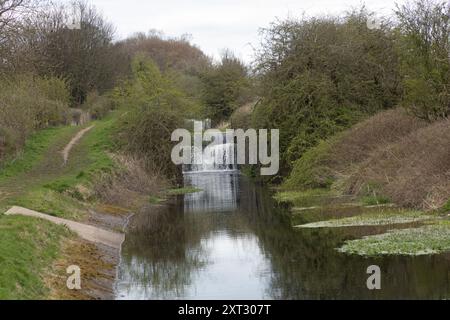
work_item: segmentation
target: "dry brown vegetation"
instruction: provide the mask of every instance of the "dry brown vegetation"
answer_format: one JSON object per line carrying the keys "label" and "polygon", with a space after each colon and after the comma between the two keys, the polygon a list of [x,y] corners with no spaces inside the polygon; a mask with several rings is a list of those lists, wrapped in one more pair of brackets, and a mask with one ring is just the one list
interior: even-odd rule
{"label": "dry brown vegetation", "polygon": [[404,206],[425,209],[436,209],[442,207],[450,198],[450,121],[445,119],[414,130],[409,134],[402,137],[394,142],[382,145],[370,153],[369,157],[361,163],[357,169],[347,178],[345,191],[354,194],[363,194],[371,190],[387,196],[393,201]]}
{"label": "dry brown vegetation", "polygon": [[141,200],[143,195],[147,196],[152,195],[156,196],[163,190],[171,185],[162,173],[155,170],[144,169],[144,161],[135,157],[122,155],[113,155],[113,157],[120,166],[122,168],[112,173],[106,173],[100,176],[94,186],[94,192],[97,198],[106,203],[131,208],[136,207],[136,202]]}
{"label": "dry brown vegetation", "polygon": [[208,67],[210,62],[208,57],[198,48],[190,43],[189,39],[185,37],[175,38],[166,37],[162,34],[156,31],[152,31],[147,34],[142,33],[138,33],[118,43],[118,49],[124,52],[130,63],[132,58],[139,53],[143,53],[152,59],[158,66],[162,72],[169,70],[185,71],[199,69]]}
{"label": "dry brown vegetation", "polygon": [[408,114],[404,110],[399,108],[381,112],[361,122],[344,132],[339,134],[328,140],[320,142],[316,147],[309,150],[298,160],[294,164],[293,170],[289,177],[284,184],[289,189],[319,188],[328,187],[338,179],[342,179],[349,176],[363,161],[367,159],[374,150],[393,142],[410,133],[426,125],[425,121],[420,120],[413,116]]}
{"label": "dry brown vegetation", "polygon": [[[110,249],[103,246],[99,246],[81,239],[69,239],[64,242],[62,249],[63,255],[57,260],[53,264],[47,273],[45,282],[50,289],[49,295],[46,298],[53,300],[88,300],[111,299],[115,296],[111,285],[115,279],[116,273],[117,254],[114,254]],[[82,270],[81,275],[81,290],[69,290],[65,284],[69,276],[66,272],[67,266],[76,265]]]}
{"label": "dry brown vegetation", "polygon": [[401,108],[382,112],[362,122],[333,139],[323,142],[319,146],[308,151],[305,156],[296,162],[293,172],[284,185],[289,188],[333,187],[347,194],[362,196],[383,196],[402,206],[427,210],[441,208],[450,198],[450,120],[446,119],[431,123],[419,119],[409,114]]}
{"label": "dry brown vegetation", "polygon": [[333,157],[327,160],[329,164],[335,171],[339,172],[348,170],[348,167],[359,164],[370,156],[371,152],[390,143],[398,141],[401,138],[426,126],[428,123],[408,114],[403,108],[398,108],[379,113],[356,125],[344,133],[338,141],[331,146]]}
{"label": "dry brown vegetation", "polygon": [[0,80],[0,160],[5,154],[17,152],[23,145],[27,137],[35,130],[41,129],[51,126],[68,123],[70,117],[68,105],[69,103],[69,94],[65,82],[57,78],[41,78],[29,76],[16,76],[9,79]]}
{"label": "dry brown vegetation", "polygon": [[233,128],[240,129],[247,129],[251,127],[251,123],[252,111],[253,113],[255,107],[258,102],[256,101],[252,101],[254,102],[247,103],[242,106],[233,112],[233,113],[230,119],[231,125]]}

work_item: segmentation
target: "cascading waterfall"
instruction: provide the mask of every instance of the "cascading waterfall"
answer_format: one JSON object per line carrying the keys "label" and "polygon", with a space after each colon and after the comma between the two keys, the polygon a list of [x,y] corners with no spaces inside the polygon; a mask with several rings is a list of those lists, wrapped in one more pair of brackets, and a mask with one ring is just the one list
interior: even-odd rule
{"label": "cascading waterfall", "polygon": [[[225,133],[221,132],[217,132],[212,136],[214,143],[223,142],[222,143],[205,146],[201,148],[195,147],[190,147],[191,160],[191,164],[183,166],[184,180],[185,186],[193,186],[203,191],[184,195],[184,208],[185,212],[203,212],[232,211],[237,208],[239,187],[239,177],[237,164],[237,156],[235,143],[227,142]],[[210,128],[210,121],[202,122],[194,121],[194,127],[202,125],[205,128]]]}
{"label": "cascading waterfall", "polygon": [[235,164],[236,160],[235,153],[235,143],[223,143],[225,144],[216,145],[204,151],[203,156],[203,161],[202,170],[207,171],[220,170],[235,170],[237,169]]}
{"label": "cascading waterfall", "polygon": [[[195,147],[191,147],[191,164],[183,166],[183,173],[196,173],[222,171],[237,171],[235,143],[227,143],[225,133],[218,133],[213,137],[214,141],[223,141],[224,143],[215,145],[205,146],[201,149]],[[206,127],[208,127],[208,122],[206,122]]]}

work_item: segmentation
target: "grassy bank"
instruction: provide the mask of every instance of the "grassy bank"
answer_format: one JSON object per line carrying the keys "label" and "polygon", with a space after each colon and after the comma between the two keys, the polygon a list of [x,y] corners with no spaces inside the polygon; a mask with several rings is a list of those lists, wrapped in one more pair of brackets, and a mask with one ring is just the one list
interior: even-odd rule
{"label": "grassy bank", "polygon": [[[117,123],[124,111],[117,110],[110,113],[106,118],[92,122],[83,127],[60,127],[42,130],[30,137],[22,153],[4,163],[0,175],[0,208],[3,213],[11,206],[16,205],[51,215],[78,221],[84,221],[92,218],[91,209],[98,213],[116,215],[115,221],[120,224],[120,216],[124,216],[130,211],[122,207],[129,207],[156,197],[197,192],[195,188],[169,189],[170,184],[164,184],[158,176],[150,176],[143,167],[143,161],[130,155],[118,154],[114,144],[114,136]],[[73,241],[80,247],[86,247],[63,227],[53,225],[41,220],[25,217],[6,216],[0,213],[0,286],[0,298],[9,299],[44,299],[48,297],[57,298],[54,290],[48,291],[48,272],[53,272],[50,267],[68,255],[66,243]],[[97,265],[112,268],[111,261],[99,263],[101,254],[91,248],[85,255],[80,251],[77,258],[85,264],[86,269],[95,269]],[[62,151],[75,135],[88,126],[93,126],[71,149],[67,163],[64,164]],[[56,270],[62,274],[57,280],[50,276],[50,285],[63,286],[59,283],[65,275],[63,270]],[[104,271],[92,270],[88,276],[94,277]],[[107,226],[105,228],[121,230],[121,225]],[[90,261],[94,255],[97,262]],[[91,282],[95,285],[95,278]]]}
{"label": "grassy bank", "polygon": [[274,196],[278,202],[283,202],[292,204],[294,208],[305,208],[317,206],[321,206],[334,200],[339,199],[346,200],[342,197],[339,197],[339,195],[330,191],[326,189],[306,189],[304,190],[286,190],[277,192]]}
{"label": "grassy bank", "polygon": [[37,162],[42,161],[45,153],[51,145],[61,145],[60,141],[63,143],[80,129],[76,127],[57,127],[55,128],[50,128],[39,131],[29,138],[25,144],[24,150],[18,155],[4,160],[0,166],[1,169],[0,174],[0,183],[4,182],[11,178],[30,170],[35,166]]}
{"label": "grassy bank", "polygon": [[286,190],[307,190],[313,188],[321,188],[331,190],[339,194],[359,197],[364,204],[373,205],[392,202],[400,206],[421,210],[435,210],[443,208],[450,198],[450,186],[448,176],[450,165],[448,158],[450,151],[450,121],[446,119],[430,123],[416,118],[400,108],[379,113],[355,126],[347,131],[319,144],[305,153],[302,157],[295,162],[293,170],[282,186]]}
{"label": "grassy bank", "polygon": [[[0,176],[0,207],[3,213],[10,205],[19,205],[34,210],[53,215],[76,220],[83,220],[87,215],[87,209],[95,204],[89,187],[99,173],[111,171],[115,165],[108,153],[111,145],[110,136],[118,113],[114,113],[103,120],[95,121],[94,126],[71,150],[68,163],[64,166],[61,152],[74,135],[84,127],[58,127],[39,131],[28,140],[23,151],[19,156],[4,163]],[[0,299],[44,299],[50,293],[45,284],[46,274],[54,261],[60,257],[62,242],[72,237],[66,228],[28,217],[5,216],[0,214]]]}
{"label": "grassy bank", "polygon": [[69,162],[64,167],[61,151],[81,127],[63,127],[44,130],[31,137],[23,153],[16,160],[7,162],[0,176],[0,208],[4,209],[12,205],[20,205],[35,210],[54,215],[70,218],[80,218],[83,206],[80,200],[84,200],[83,186],[88,185],[97,174],[112,170],[114,163],[108,154],[111,143],[110,135],[116,115],[112,115],[105,119],[94,122],[94,126],[71,151]]}
{"label": "grassy bank", "polygon": [[43,278],[48,271],[49,266],[60,255],[60,246],[63,239],[71,236],[68,230],[63,227],[52,224],[48,222],[27,217],[21,217],[17,216],[11,217],[0,215],[0,299],[44,299],[49,292],[44,283]]}

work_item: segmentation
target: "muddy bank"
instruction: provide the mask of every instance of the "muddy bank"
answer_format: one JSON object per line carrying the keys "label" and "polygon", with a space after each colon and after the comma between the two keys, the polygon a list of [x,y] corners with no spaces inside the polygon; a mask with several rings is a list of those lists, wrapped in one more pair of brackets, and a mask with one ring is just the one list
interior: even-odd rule
{"label": "muddy bank", "polygon": [[[64,300],[110,300],[114,299],[114,287],[117,276],[118,267],[120,260],[120,249],[84,240],[76,236],[74,236],[69,239],[65,240],[62,246],[61,256],[51,267],[46,281],[47,285],[50,289],[49,299]],[[89,213],[83,222],[90,225],[115,232],[123,232],[127,225],[129,218],[133,215],[132,210],[109,205],[99,205],[89,211]],[[69,290],[65,284],[69,276],[66,272],[67,267],[72,265],[79,266],[81,271],[81,290]]]}

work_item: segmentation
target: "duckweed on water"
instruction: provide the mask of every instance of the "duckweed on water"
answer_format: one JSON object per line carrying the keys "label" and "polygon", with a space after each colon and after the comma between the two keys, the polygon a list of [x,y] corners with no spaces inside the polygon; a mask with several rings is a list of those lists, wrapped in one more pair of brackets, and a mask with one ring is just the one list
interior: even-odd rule
{"label": "duckweed on water", "polygon": [[347,241],[338,251],[343,253],[360,255],[365,256],[390,255],[399,255],[416,256],[442,253],[450,250],[450,224],[447,220],[436,224],[416,228],[396,230],[392,230],[384,234],[369,236],[356,240]]}
{"label": "duckweed on water", "polygon": [[341,218],[342,219],[334,219],[325,221],[321,221],[297,226],[297,228],[332,228],[343,227],[366,226],[388,225],[395,224],[402,224],[425,221],[436,217],[432,215],[426,215],[420,212],[412,211],[389,210],[373,213],[369,213],[357,216]]}

